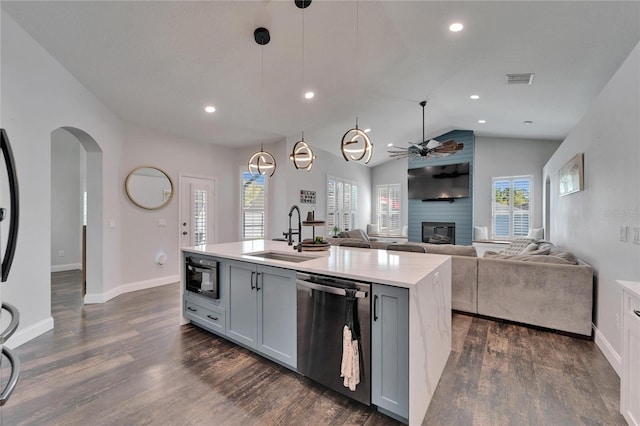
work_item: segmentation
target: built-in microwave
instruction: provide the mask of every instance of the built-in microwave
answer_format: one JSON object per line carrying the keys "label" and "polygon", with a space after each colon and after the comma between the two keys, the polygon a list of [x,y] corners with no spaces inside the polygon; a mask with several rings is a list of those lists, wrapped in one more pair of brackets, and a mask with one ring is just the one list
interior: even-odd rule
{"label": "built-in microwave", "polygon": [[187,291],[193,292],[215,299],[219,299],[219,281],[218,262],[213,259],[191,255],[185,257],[185,287]]}

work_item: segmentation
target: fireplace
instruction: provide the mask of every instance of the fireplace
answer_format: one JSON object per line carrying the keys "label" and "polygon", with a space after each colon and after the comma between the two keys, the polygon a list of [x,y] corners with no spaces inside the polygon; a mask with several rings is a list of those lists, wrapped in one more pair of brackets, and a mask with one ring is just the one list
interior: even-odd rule
{"label": "fireplace", "polygon": [[422,242],[434,244],[455,244],[455,223],[449,222],[422,222]]}

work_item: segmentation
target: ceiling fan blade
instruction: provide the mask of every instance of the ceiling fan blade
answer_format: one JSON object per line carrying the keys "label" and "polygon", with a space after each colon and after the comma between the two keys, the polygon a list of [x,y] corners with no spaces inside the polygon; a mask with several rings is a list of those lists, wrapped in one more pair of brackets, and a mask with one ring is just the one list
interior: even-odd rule
{"label": "ceiling fan blade", "polygon": [[452,154],[459,151],[463,149],[464,145],[463,143],[457,143],[453,140],[450,140],[444,143],[439,147],[434,149],[434,151],[441,153],[445,153]]}
{"label": "ceiling fan blade", "polygon": [[422,145],[429,149],[433,149],[438,147],[442,145],[442,143],[436,140],[432,139],[433,140],[430,140],[425,144],[423,141]]}

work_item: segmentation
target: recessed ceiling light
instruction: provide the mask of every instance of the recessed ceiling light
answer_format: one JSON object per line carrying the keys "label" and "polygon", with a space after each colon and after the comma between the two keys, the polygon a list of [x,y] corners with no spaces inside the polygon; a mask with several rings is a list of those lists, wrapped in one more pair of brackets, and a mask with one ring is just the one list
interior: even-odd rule
{"label": "recessed ceiling light", "polygon": [[210,105],[205,107],[205,111],[208,113],[212,113],[216,111],[215,107]]}
{"label": "recessed ceiling light", "polygon": [[392,147],[393,145],[393,143],[389,143],[388,142],[387,147]]}
{"label": "recessed ceiling light", "polygon": [[480,98],[479,95],[473,94],[475,95],[471,95],[470,98],[470,99],[474,100],[478,100]]}
{"label": "recessed ceiling light", "polygon": [[533,121],[529,120],[528,120],[524,121],[525,126],[526,125],[530,125],[533,124]]}
{"label": "recessed ceiling light", "polygon": [[483,124],[487,123],[485,122],[487,121],[482,119],[477,121],[479,122],[477,123]]}
{"label": "recessed ceiling light", "polygon": [[369,128],[368,128],[364,129],[365,134],[366,133],[368,133],[372,130]]}
{"label": "recessed ceiling light", "polygon": [[310,99],[314,98],[315,95],[313,91],[307,91],[304,95],[305,99]]}
{"label": "recessed ceiling light", "polygon": [[453,32],[457,32],[461,31],[464,27],[462,23],[454,23],[449,26],[449,30]]}

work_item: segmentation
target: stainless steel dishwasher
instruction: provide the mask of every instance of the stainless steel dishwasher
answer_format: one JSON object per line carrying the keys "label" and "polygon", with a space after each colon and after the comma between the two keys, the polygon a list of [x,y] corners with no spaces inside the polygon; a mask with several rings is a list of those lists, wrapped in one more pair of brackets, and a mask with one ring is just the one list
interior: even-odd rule
{"label": "stainless steel dishwasher", "polygon": [[[340,393],[368,405],[371,403],[371,349],[370,284],[326,276],[297,273],[297,369],[303,375]],[[360,328],[359,350],[360,356],[360,382],[353,392],[343,385],[343,380],[340,376],[341,371],[343,330],[346,320],[347,301],[345,289],[356,289],[357,318]]]}

